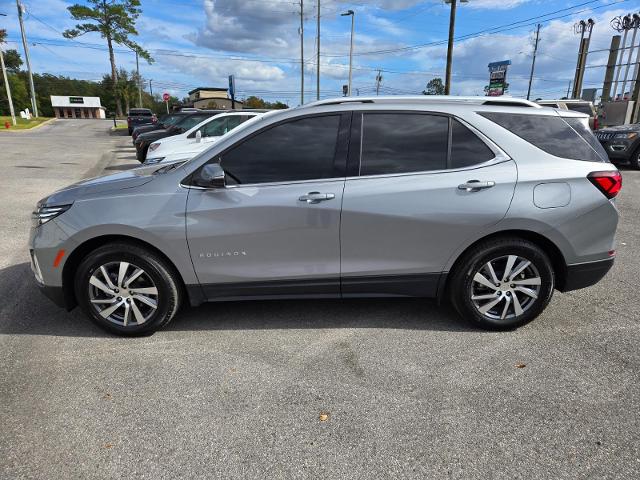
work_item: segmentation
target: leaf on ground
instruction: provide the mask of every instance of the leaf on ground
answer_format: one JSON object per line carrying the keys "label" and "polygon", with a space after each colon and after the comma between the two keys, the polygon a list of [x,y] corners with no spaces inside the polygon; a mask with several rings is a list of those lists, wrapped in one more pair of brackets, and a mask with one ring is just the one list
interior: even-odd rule
{"label": "leaf on ground", "polygon": [[526,366],[526,364],[522,363],[519,363],[515,364],[515,367],[518,368],[525,368]]}
{"label": "leaf on ground", "polygon": [[114,445],[110,443],[106,443],[103,448],[108,449],[112,448],[113,446]]}
{"label": "leaf on ground", "polygon": [[324,422],[328,420],[329,418],[329,412],[321,412],[319,416],[319,420],[322,422]]}

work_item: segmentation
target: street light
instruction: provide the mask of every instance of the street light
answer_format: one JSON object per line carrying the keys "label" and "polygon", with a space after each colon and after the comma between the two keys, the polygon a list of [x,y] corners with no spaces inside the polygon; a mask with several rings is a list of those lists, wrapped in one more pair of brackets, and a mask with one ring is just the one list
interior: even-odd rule
{"label": "street light", "polygon": [[341,14],[341,16],[351,16],[351,37],[350,44],[349,67],[349,71],[348,92],[348,96],[351,96],[352,92],[352,59],[353,55],[354,33],[354,23],[355,13],[353,10],[349,10],[346,12]]}

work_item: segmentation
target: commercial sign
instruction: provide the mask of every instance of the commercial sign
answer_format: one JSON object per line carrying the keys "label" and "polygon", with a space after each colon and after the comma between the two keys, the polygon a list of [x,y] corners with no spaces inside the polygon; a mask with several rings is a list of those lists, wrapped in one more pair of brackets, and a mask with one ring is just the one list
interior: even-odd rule
{"label": "commercial sign", "polygon": [[84,101],[83,97],[69,97],[69,103],[74,104],[84,104]]}
{"label": "commercial sign", "polygon": [[505,60],[488,64],[489,74],[490,74],[489,85],[486,90],[487,92],[487,96],[499,96],[503,95],[508,85],[507,81],[506,81],[508,65],[512,64],[510,60]]}

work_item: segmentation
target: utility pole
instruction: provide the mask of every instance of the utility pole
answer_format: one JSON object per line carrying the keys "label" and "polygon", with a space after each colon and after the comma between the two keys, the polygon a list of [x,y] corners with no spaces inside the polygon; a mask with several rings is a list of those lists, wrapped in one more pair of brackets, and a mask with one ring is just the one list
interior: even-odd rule
{"label": "utility pole", "polygon": [[346,12],[341,14],[341,16],[351,16],[351,34],[350,43],[349,66],[349,72],[348,91],[347,95],[350,96],[352,95],[352,63],[353,55],[354,33],[354,22],[355,14],[353,10],[349,10]]}
{"label": "utility pole", "polygon": [[149,84],[150,94],[153,99],[152,81],[152,79],[149,79]]}
{"label": "utility pole", "polygon": [[536,56],[538,47],[539,39],[539,34],[541,26],[539,23],[537,26],[536,33],[535,42],[534,46],[532,62],[530,74],[528,86],[527,96],[527,100],[531,99],[530,98],[532,83],[534,72]]}
{"label": "utility pole", "polygon": [[380,95],[379,94],[380,85],[382,80],[381,69],[378,69],[378,72],[376,76],[376,96]]}
{"label": "utility pole", "polygon": [[568,100],[569,98],[571,86],[573,82],[571,81],[570,80],[567,88],[566,96],[565,96]]}
{"label": "utility pole", "polygon": [[12,118],[12,122],[15,127],[16,123],[16,120],[14,108],[12,100],[10,87],[7,76],[2,47],[0,45],[0,62],[2,70],[5,86],[6,91],[10,109],[10,113]]}
{"label": "utility pole", "polygon": [[[577,64],[573,87],[572,98],[576,99],[581,97],[581,93],[589,45],[593,27],[595,23],[591,18],[586,21],[582,20],[575,25],[574,28],[576,32],[581,34],[581,38]],[[587,37],[585,37],[585,32],[587,32]]]}
{"label": "utility pole", "polygon": [[135,51],[136,57],[136,70],[138,89],[138,105],[140,109],[143,105],[142,104],[142,87],[140,74],[139,69],[139,59],[138,50],[136,47]]}
{"label": "utility pole", "polygon": [[450,17],[447,52],[446,62],[445,85],[445,95],[449,95],[451,87],[451,80],[452,60],[454,39],[455,25],[455,21],[457,5],[457,0],[445,0],[445,3],[450,3]]}
{"label": "utility pole", "polygon": [[320,15],[321,17],[320,10],[321,12],[320,0],[317,0],[317,83],[317,100],[321,99],[320,98]]}
{"label": "utility pole", "polygon": [[300,0],[300,63],[300,105],[304,105],[304,20],[303,1],[305,0]]}
{"label": "utility pole", "polygon": [[24,28],[23,17],[23,7],[19,0],[16,0],[19,21],[21,32],[22,41],[25,54],[25,59],[28,71],[31,96],[32,107],[33,111],[35,117],[39,117],[38,112],[35,92],[29,54],[28,46],[25,32]]}

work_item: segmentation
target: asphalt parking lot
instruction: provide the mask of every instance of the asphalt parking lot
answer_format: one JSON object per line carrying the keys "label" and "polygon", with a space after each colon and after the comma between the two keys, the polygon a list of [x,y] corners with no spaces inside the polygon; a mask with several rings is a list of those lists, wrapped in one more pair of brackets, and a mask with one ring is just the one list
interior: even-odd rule
{"label": "asphalt parking lot", "polygon": [[166,329],[146,338],[126,339],[111,336],[96,328],[77,310],[67,314],[37,292],[28,264],[29,215],[36,201],[55,189],[85,177],[136,166],[129,137],[109,135],[110,122],[62,120],[30,132],[0,133],[1,177],[0,236],[0,478],[86,479],[91,478],[219,478],[223,479],[316,478],[364,479],[383,478],[465,478],[636,479],[640,477],[640,302],[637,292],[640,267],[640,171],[623,170],[623,190],[617,201],[622,217],[618,232],[618,257],[612,272],[597,286],[567,294],[556,293],[544,315],[515,332],[489,333],[462,324],[449,309],[424,300],[307,300],[209,304],[185,311]]}

